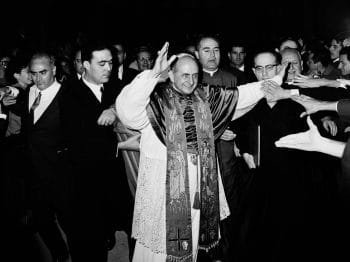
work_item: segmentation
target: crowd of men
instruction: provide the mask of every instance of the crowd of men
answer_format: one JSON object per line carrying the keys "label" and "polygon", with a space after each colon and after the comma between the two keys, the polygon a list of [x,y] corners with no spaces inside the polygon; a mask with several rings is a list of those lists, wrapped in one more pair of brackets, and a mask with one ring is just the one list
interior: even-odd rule
{"label": "crowd of men", "polygon": [[[350,74],[350,36],[342,34],[328,42],[317,40],[307,43],[299,39],[288,38],[281,40],[278,46],[252,47],[238,41],[226,42],[215,34],[204,34],[180,47],[173,43],[166,43],[162,46],[141,45],[133,51],[122,41],[88,38],[63,53],[64,48],[27,49],[14,47],[9,51],[0,53],[0,152],[3,193],[2,202],[7,253],[16,261],[30,258],[36,261],[107,261],[109,252],[116,245],[115,232],[122,230],[127,233],[130,261],[269,261],[326,261],[339,258],[346,254],[347,236],[350,232],[347,220],[349,187],[346,160],[341,160],[350,129],[345,111],[350,93],[348,89]],[[40,247],[45,246],[50,253],[44,259]],[[315,110],[315,105],[322,105],[328,101],[332,105]],[[322,138],[329,138],[327,146]],[[311,118],[300,117],[311,113]],[[324,147],[333,149],[330,154]]]}

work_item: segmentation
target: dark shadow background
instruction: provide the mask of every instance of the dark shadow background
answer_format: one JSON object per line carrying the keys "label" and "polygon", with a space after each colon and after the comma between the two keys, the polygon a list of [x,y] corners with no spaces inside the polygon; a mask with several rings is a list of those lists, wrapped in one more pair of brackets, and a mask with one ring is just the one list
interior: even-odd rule
{"label": "dark shadow background", "polygon": [[134,0],[43,0],[21,1],[7,1],[7,5],[1,3],[2,34],[0,47],[5,47],[20,39],[23,34],[33,42],[43,44],[53,41],[61,41],[73,39],[78,31],[96,34],[105,34],[113,38],[119,38],[128,43],[134,43],[145,41],[157,44],[166,40],[170,41],[175,40],[185,41],[193,34],[197,32],[212,32],[219,33],[226,39],[242,39],[252,44],[257,45],[277,40],[280,36],[302,36],[307,39],[315,37],[328,38],[342,31],[350,30],[350,2],[343,0],[322,1],[310,0],[279,1],[249,0],[152,0],[148,1]]}

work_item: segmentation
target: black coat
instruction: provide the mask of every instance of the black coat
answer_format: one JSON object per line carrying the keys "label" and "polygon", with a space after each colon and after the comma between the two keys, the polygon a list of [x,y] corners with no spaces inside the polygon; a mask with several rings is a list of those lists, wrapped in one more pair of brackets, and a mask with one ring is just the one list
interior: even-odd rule
{"label": "black coat", "polygon": [[[60,101],[61,109],[61,117],[64,141],[66,147],[72,163],[73,194],[73,231],[82,237],[86,234],[97,239],[104,240],[109,235],[113,234],[117,228],[128,226],[129,212],[132,208],[129,199],[130,194],[124,171],[124,164],[122,158],[116,158],[117,146],[117,138],[113,130],[113,126],[101,126],[96,123],[102,112],[114,104],[119,87],[111,85],[105,84],[101,102],[100,103],[88,86],[82,80],[76,81],[74,85],[67,85]],[[121,203],[125,204],[125,208],[121,207]],[[119,215],[120,208],[124,211]]]}

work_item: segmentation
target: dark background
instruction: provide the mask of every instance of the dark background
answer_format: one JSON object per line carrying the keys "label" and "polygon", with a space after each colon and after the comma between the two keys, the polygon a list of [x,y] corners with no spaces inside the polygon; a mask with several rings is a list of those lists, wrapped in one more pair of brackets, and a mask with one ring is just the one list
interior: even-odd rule
{"label": "dark background", "polygon": [[229,0],[160,0],[156,1],[122,0],[92,0],[87,1],[77,0],[41,0],[21,1],[7,1],[6,5],[1,4],[2,36],[0,47],[5,47],[11,45],[24,35],[33,42],[44,44],[53,41],[73,40],[78,31],[95,34],[104,34],[114,38],[119,38],[128,43],[135,43],[146,41],[160,43],[165,40],[172,41],[176,40],[185,41],[191,35],[198,32],[212,32],[219,33],[225,39],[242,39],[252,44],[257,45],[277,40],[280,36],[301,36],[307,39],[315,37],[328,38],[339,32],[350,30],[350,1],[341,0],[323,1],[303,1],[299,0],[291,1],[283,1],[243,0],[239,1]]}

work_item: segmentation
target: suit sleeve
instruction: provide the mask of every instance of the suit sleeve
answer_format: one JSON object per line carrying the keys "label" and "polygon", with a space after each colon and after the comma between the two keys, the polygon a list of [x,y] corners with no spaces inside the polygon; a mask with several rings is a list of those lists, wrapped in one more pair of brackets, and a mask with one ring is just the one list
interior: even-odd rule
{"label": "suit sleeve", "polygon": [[339,115],[343,121],[350,122],[350,99],[342,99],[344,100],[340,100],[337,105],[337,111]]}

